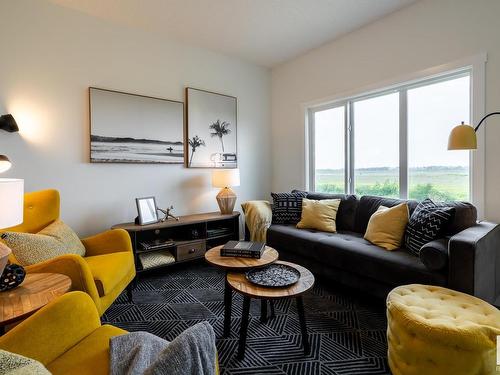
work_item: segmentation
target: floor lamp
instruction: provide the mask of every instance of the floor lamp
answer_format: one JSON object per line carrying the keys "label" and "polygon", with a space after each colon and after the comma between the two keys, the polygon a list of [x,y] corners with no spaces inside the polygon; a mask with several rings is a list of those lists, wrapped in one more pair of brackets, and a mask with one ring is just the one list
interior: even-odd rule
{"label": "floor lamp", "polygon": [[477,140],[476,133],[479,128],[484,121],[489,117],[495,115],[500,115],[500,112],[491,112],[482,118],[478,124],[475,128],[462,122],[461,125],[454,127],[450,133],[448,143],[448,150],[473,150],[477,149]]}

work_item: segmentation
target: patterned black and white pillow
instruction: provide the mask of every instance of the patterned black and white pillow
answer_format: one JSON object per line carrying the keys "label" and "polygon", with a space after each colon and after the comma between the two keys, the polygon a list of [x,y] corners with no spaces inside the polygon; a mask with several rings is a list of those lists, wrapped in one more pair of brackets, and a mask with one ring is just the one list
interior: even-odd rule
{"label": "patterned black and white pillow", "polygon": [[445,205],[435,203],[430,199],[428,198],[418,204],[411,216],[406,230],[405,239],[405,246],[414,255],[418,256],[423,245],[442,236],[445,229],[448,224],[453,218],[455,211],[454,207],[448,207]]}
{"label": "patterned black and white pillow", "polygon": [[302,207],[302,200],[306,197],[307,193],[303,192],[296,192],[292,193],[270,193],[273,199],[272,216],[272,224],[296,224],[300,221],[301,217]]}

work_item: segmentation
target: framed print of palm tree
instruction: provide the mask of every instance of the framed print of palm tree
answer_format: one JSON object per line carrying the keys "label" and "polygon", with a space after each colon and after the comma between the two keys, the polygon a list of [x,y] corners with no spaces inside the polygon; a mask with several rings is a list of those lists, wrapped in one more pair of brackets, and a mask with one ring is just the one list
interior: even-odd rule
{"label": "framed print of palm tree", "polygon": [[192,168],[237,168],[237,98],[235,97],[189,87],[186,90],[186,120],[187,150],[186,166]]}

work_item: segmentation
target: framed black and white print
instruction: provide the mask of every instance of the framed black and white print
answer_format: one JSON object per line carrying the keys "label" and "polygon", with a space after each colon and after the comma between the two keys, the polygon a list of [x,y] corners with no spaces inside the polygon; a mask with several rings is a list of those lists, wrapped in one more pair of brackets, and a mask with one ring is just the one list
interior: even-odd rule
{"label": "framed black and white print", "polygon": [[186,91],[187,143],[186,166],[192,168],[237,168],[238,164],[237,155],[237,98],[235,97],[188,87]]}
{"label": "framed black and white print", "polygon": [[182,102],[91,87],[89,91],[90,119],[90,161],[94,163],[144,163],[167,164],[184,164],[184,106]]}

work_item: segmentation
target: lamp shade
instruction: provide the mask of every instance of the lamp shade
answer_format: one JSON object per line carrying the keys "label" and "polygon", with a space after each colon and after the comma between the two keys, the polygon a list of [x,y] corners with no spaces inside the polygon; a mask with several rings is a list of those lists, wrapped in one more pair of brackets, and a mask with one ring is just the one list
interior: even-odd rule
{"label": "lamp shade", "polygon": [[453,128],[449,136],[448,145],[448,150],[473,150],[477,149],[477,140],[475,131],[473,127],[463,123]]}
{"label": "lamp shade", "polygon": [[6,155],[0,155],[0,173],[2,173],[6,171],[11,168],[12,165],[9,159]]}
{"label": "lamp shade", "polygon": [[240,184],[240,176],[239,169],[215,169],[212,173],[212,183],[213,187],[222,188],[228,187],[239,186]]}
{"label": "lamp shade", "polygon": [[0,229],[6,228],[23,223],[24,188],[24,180],[20,179],[0,179]]}

